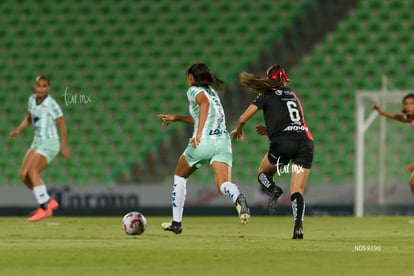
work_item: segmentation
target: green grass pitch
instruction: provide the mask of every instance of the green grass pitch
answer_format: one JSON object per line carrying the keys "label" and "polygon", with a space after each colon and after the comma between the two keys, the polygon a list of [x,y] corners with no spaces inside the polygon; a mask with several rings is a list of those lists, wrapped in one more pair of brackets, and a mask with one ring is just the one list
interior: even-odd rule
{"label": "green grass pitch", "polygon": [[306,217],[304,223],[304,240],[291,240],[293,219],[289,217],[253,217],[248,225],[243,225],[235,217],[185,217],[183,223],[183,233],[179,235],[163,231],[160,226],[161,222],[169,220],[164,217],[147,217],[148,223],[145,233],[140,236],[126,236],[121,227],[121,217],[54,217],[35,223],[28,223],[24,217],[3,217],[0,221],[0,275],[178,275],[412,275],[414,244],[414,226],[412,217],[372,217],[364,218],[342,217]]}

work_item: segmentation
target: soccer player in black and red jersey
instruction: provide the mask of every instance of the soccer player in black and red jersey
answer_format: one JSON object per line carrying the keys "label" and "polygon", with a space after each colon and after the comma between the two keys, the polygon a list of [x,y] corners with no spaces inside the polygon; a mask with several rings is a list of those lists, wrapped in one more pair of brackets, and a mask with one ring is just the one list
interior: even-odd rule
{"label": "soccer player in black and red jersey", "polygon": [[258,94],[257,98],[253,101],[239,118],[236,128],[231,133],[232,140],[244,140],[243,128],[249,119],[259,110],[263,111],[265,126],[256,126],[257,134],[267,135],[270,141],[270,148],[263,158],[258,171],[258,181],[266,190],[270,197],[267,208],[267,213],[272,216],[276,211],[278,199],[283,192],[281,188],[275,185],[273,178],[276,172],[280,175],[282,173],[291,173],[290,196],[295,223],[292,239],[303,239],[303,220],[305,208],[304,193],[306,183],[310,172],[313,159],[314,147],[313,138],[306,124],[301,103],[293,90],[285,86],[289,80],[283,68],[278,65],[272,65],[267,71],[267,75],[263,77],[244,72],[240,74],[240,82],[253,92]]}
{"label": "soccer player in black and red jersey", "polygon": [[[413,92],[408,94],[403,97],[402,102],[402,108],[403,106],[402,112],[405,115],[395,113],[391,113],[383,110],[377,105],[373,105],[372,108],[377,111],[379,115],[404,123],[410,123],[414,130],[414,96]],[[406,172],[411,172],[411,175],[409,181],[410,188],[413,195],[414,195],[414,164],[410,164],[405,167]]]}

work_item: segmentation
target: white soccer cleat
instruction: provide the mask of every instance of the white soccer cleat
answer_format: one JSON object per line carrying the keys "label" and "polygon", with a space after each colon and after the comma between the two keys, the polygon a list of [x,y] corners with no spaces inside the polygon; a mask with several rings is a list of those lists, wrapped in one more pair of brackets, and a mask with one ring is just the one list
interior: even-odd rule
{"label": "white soccer cleat", "polygon": [[181,234],[182,230],[181,222],[169,221],[171,222],[165,222],[161,224],[161,227],[166,231],[170,231],[176,234]]}
{"label": "white soccer cleat", "polygon": [[247,204],[246,196],[244,194],[240,194],[237,199],[236,202],[236,207],[240,220],[243,224],[247,224],[249,222],[250,218],[250,212],[249,208]]}

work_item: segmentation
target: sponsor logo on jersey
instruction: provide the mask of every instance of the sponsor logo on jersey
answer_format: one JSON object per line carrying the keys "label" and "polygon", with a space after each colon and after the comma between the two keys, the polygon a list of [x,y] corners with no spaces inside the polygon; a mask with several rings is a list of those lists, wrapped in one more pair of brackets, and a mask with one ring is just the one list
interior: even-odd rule
{"label": "sponsor logo on jersey", "polygon": [[286,127],[283,131],[306,131],[304,130],[308,129],[303,126],[290,126]]}
{"label": "sponsor logo on jersey", "polygon": [[210,130],[209,135],[220,135],[228,133],[226,132],[228,131],[224,130],[217,128],[218,129]]}

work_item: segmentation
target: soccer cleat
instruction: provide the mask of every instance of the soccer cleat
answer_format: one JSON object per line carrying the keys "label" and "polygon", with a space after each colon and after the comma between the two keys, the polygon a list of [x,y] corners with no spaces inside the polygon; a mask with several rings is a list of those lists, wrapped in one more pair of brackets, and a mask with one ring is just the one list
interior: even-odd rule
{"label": "soccer cleat", "polygon": [[279,197],[283,194],[283,190],[278,186],[275,186],[275,188],[269,199],[266,211],[268,215],[273,215],[276,213],[277,207],[277,202]]}
{"label": "soccer cleat", "polygon": [[244,194],[240,194],[237,199],[236,202],[236,207],[240,220],[243,224],[247,224],[249,222],[250,218],[250,212],[249,208],[247,204],[246,196]]}
{"label": "soccer cleat", "polygon": [[303,227],[301,226],[295,226],[294,229],[293,235],[292,239],[303,239]]}
{"label": "soccer cleat", "polygon": [[47,204],[47,209],[39,208],[34,211],[30,213],[30,217],[28,219],[29,222],[35,222],[45,218],[53,215],[53,210],[57,209],[59,204],[58,203],[56,200],[52,199],[50,199]]}
{"label": "soccer cleat", "polygon": [[52,211],[58,208],[59,204],[58,203],[55,199],[51,198],[48,202],[47,205],[47,209],[51,209]]}
{"label": "soccer cleat", "polygon": [[42,208],[37,208],[39,209],[35,210],[33,215],[28,218],[29,223],[30,222],[34,222],[38,221],[47,217],[49,217],[53,215],[52,209],[46,209],[46,210]]}
{"label": "soccer cleat", "polygon": [[170,231],[176,234],[180,234],[182,233],[182,229],[181,222],[169,221],[171,222],[165,222],[161,224],[162,228],[166,231]]}

